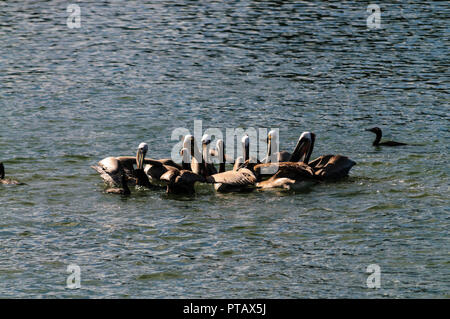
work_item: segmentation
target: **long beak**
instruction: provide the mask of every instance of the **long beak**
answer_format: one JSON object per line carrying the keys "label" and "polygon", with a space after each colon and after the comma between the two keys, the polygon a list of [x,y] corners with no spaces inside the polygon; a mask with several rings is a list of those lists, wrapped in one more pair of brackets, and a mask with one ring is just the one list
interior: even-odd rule
{"label": "long beak", "polygon": [[244,162],[247,162],[245,161],[249,160],[249,143],[242,142],[244,143],[242,143],[243,151]]}
{"label": "long beak", "polygon": [[136,158],[137,169],[143,169],[144,159],[145,155],[142,149],[138,149],[137,153]]}
{"label": "long beak", "polygon": [[205,165],[208,161],[209,156],[208,155],[208,143],[202,143],[202,159],[205,163]]}
{"label": "long beak", "polygon": [[270,158],[272,154],[271,151],[272,144],[270,136],[269,138],[268,136],[267,152],[266,163],[267,163],[271,162],[271,158]]}

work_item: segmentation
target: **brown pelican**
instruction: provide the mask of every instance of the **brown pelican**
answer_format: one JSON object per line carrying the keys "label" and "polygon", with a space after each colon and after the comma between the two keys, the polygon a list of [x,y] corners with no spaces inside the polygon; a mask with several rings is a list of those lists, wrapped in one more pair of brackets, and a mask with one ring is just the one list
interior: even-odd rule
{"label": "brown pelican", "polygon": [[374,146],[400,146],[407,145],[409,144],[392,141],[390,141],[380,142],[382,136],[382,132],[380,128],[376,127],[372,127],[374,128],[366,129],[366,131],[372,132],[376,134],[376,137],[372,144]]}
{"label": "brown pelican", "polygon": [[[141,143],[138,148],[136,157],[129,156],[113,157],[108,157],[98,162],[97,166],[90,166],[98,172],[105,183],[113,187],[118,186],[122,184],[122,175],[126,175],[127,182],[131,180],[133,182],[137,185],[151,187],[147,177],[142,172],[144,163],[152,162],[154,160],[145,159],[145,155],[148,149],[147,143]],[[137,168],[135,170],[132,164],[136,163]]]}
{"label": "brown pelican", "polygon": [[211,138],[208,134],[204,134],[201,141],[202,145],[201,153],[198,149],[195,141],[194,136],[190,135],[185,136],[183,144],[183,148],[186,148],[189,153],[191,157],[191,161],[190,165],[192,172],[201,175],[205,177],[212,174],[216,173],[217,171],[214,165],[210,160],[210,152],[208,151],[208,147],[211,142]]}
{"label": "brown pelican", "polygon": [[303,162],[313,169],[315,178],[321,180],[334,180],[347,177],[350,170],[357,163],[347,157],[342,155],[323,155],[310,162],[309,160],[313,150],[315,142],[315,133],[305,132],[300,136],[305,138],[307,142],[303,143],[299,142],[291,157],[291,161],[301,160]]}
{"label": "brown pelican", "polygon": [[189,151],[186,147],[181,150],[182,159],[183,157],[182,165],[183,169],[176,169],[178,168],[171,169],[164,173],[161,177],[161,181],[165,181],[167,184],[167,193],[172,194],[194,194],[195,192],[194,186],[196,182],[205,182],[205,177],[199,174],[193,172],[187,169],[189,167],[190,157]]}
{"label": "brown pelican", "polygon": [[121,182],[122,188],[115,187],[106,189],[105,192],[108,193],[112,194],[129,195],[131,194],[130,190],[128,186],[126,175],[124,172],[121,177]]}
{"label": "brown pelican", "polygon": [[202,174],[204,177],[212,175],[217,173],[217,169],[215,167],[213,163],[211,163],[208,148],[211,142],[211,138],[208,134],[204,134],[202,138],[202,157],[203,169]]}
{"label": "brown pelican", "polygon": [[0,162],[0,184],[9,185],[25,185],[25,184],[13,179],[5,178],[5,171],[4,166],[2,162]]}
{"label": "brown pelican", "polygon": [[[221,192],[242,191],[250,189],[254,186],[256,182],[256,178],[253,172],[249,169],[245,167],[239,167],[239,165],[230,171],[225,171],[225,146],[223,140],[219,140],[217,144],[220,161],[219,173],[214,174],[210,176],[206,177],[206,182],[213,183],[215,190]],[[248,136],[244,136],[242,140],[243,145],[244,149],[244,158],[249,156],[249,145]],[[239,158],[235,163],[235,164],[240,162]],[[249,163],[249,158],[245,161]]]}
{"label": "brown pelican", "polygon": [[268,175],[267,171],[272,174],[269,179],[255,184],[259,188],[278,188],[293,189],[303,185],[303,181],[314,181],[314,172],[312,168],[307,165],[314,145],[315,135],[309,132],[304,132],[300,137],[292,154],[289,161],[277,163],[269,163],[259,164],[254,167],[255,172],[259,179]]}
{"label": "brown pelican", "polygon": [[[181,167],[170,159],[164,159],[156,160],[144,157],[148,151],[148,145],[145,143],[141,143],[138,148],[138,151],[135,160],[137,164],[137,169],[134,170],[134,174],[137,181],[137,185],[141,186],[145,186],[151,189],[154,185],[152,183],[158,184],[162,175],[168,170],[174,168],[181,169]],[[117,159],[127,162],[133,161],[135,159],[132,157],[120,157]]]}
{"label": "brown pelican", "polygon": [[260,164],[255,166],[255,171],[258,177],[260,171],[265,168],[275,165],[278,169],[276,173],[267,180],[257,184],[257,187],[266,188],[280,187],[290,189],[305,181],[315,181],[334,180],[348,176],[348,172],[356,163],[347,157],[340,155],[329,155],[321,156],[313,161],[309,162],[314,146],[315,140],[315,134],[310,132],[303,132],[299,139],[289,162],[285,162],[269,164]]}
{"label": "brown pelican", "polygon": [[202,161],[202,155],[198,149],[193,135],[189,134],[185,136],[183,143],[183,148],[184,148],[188,149],[191,159],[190,168],[192,172],[203,175],[204,168],[205,167],[201,165]]}
{"label": "brown pelican", "polygon": [[[302,156],[303,158],[302,162],[308,161],[312,151],[310,147],[312,141],[315,137],[313,133],[309,135],[308,131],[301,135],[292,154],[286,151],[279,151],[273,154],[272,155],[272,151],[278,149],[277,142],[277,134],[275,130],[271,130],[268,134],[267,141],[267,155],[262,162],[269,165],[265,165],[258,166],[258,170],[257,174],[259,179],[265,179],[273,176],[273,175],[277,170],[279,166],[275,163],[291,162],[299,162]],[[274,165],[270,165],[270,162],[276,164]],[[309,155],[307,150],[310,149]]]}

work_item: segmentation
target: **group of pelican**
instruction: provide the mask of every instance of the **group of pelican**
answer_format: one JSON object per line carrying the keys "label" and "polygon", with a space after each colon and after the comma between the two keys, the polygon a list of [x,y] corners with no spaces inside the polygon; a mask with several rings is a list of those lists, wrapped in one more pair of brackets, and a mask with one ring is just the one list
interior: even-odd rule
{"label": "group of pelican", "polygon": [[[225,162],[233,162],[226,154],[224,141],[220,138],[216,144],[216,149],[207,150],[212,138],[206,134],[201,139],[202,151],[198,150],[193,135],[185,135],[183,142],[183,147],[180,152],[182,159],[181,165],[170,159],[147,159],[148,145],[142,142],[138,147],[136,156],[107,157],[93,167],[110,187],[105,192],[126,195],[130,194],[129,184],[151,189],[165,187],[168,193],[183,194],[191,194],[195,192],[194,187],[195,183],[206,183],[213,184],[216,191],[223,192],[252,190],[256,188],[264,189],[271,188],[295,189],[307,182],[316,182],[341,179],[347,176],[350,170],[356,163],[347,157],[340,155],[324,155],[310,162],[310,157],[313,151],[315,140],[315,134],[311,132],[305,132],[300,136],[293,152],[282,151],[272,154],[272,149],[277,149],[275,143],[276,131],[270,131],[267,138],[267,156],[263,159],[262,163],[250,157],[249,147],[250,141],[247,134],[242,139],[243,155],[236,159],[232,170],[226,171]],[[408,144],[392,141],[380,142],[382,135],[381,128],[375,127],[365,130],[377,134],[372,146],[402,146]],[[4,165],[0,161],[0,184],[7,185],[27,185],[14,179],[6,178]],[[217,158],[219,163],[218,171],[212,161],[213,156]]]}
{"label": "group of pelican", "polygon": [[[312,161],[310,159],[315,143],[315,134],[311,132],[303,132],[299,138],[293,152],[282,151],[272,154],[273,144],[276,140],[275,131],[270,131],[267,137],[268,146],[267,155],[261,162],[250,157],[250,140],[247,134],[241,140],[244,155],[234,160],[233,169],[226,171],[225,163],[230,162],[230,158],[226,155],[225,144],[222,139],[217,140],[215,149],[209,150],[212,138],[206,133],[201,140],[201,151],[198,147],[193,135],[185,135],[180,153],[183,161],[179,164],[170,159],[151,159],[146,157],[149,149],[147,143],[141,143],[138,147],[136,156],[107,157],[91,167],[98,172],[105,182],[112,187],[106,190],[107,193],[130,194],[128,184],[149,188],[165,187],[167,192],[173,194],[193,194],[195,191],[194,184],[199,183],[213,184],[216,192],[238,192],[258,189],[278,188],[291,190],[303,186],[305,182],[319,182],[331,180],[336,180],[347,177],[350,170],[356,163],[344,155],[323,155]],[[218,170],[212,162],[214,156],[219,164]]]}

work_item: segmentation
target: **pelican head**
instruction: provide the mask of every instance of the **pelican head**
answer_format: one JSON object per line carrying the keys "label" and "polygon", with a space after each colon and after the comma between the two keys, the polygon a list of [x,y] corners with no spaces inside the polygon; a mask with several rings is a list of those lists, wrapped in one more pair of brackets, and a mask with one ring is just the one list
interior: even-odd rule
{"label": "pelican head", "polygon": [[271,132],[270,130],[267,137],[267,141],[269,144],[269,140],[270,141],[275,138],[276,138],[277,134],[275,130],[271,130]]}
{"label": "pelican head", "polygon": [[189,149],[184,147],[184,148],[181,149],[180,154],[182,158],[182,164],[184,165],[190,163],[190,154]]}
{"label": "pelican head", "polygon": [[270,130],[267,137],[267,155],[265,161],[265,163],[268,163],[272,161],[271,156],[277,152],[273,152],[272,148],[276,148],[277,146],[276,142],[277,140],[277,132],[274,130]]}
{"label": "pelican head", "polygon": [[209,134],[204,134],[202,137],[201,141],[203,145],[204,144],[207,145],[211,143],[211,138]]}
{"label": "pelican head", "polygon": [[137,153],[136,157],[137,169],[142,169],[143,167],[145,156],[148,151],[148,145],[145,143],[140,143],[138,147]]}
{"label": "pelican head", "polygon": [[189,150],[191,147],[192,142],[193,144],[194,139],[193,135],[192,135],[189,134],[185,136],[183,142],[183,148],[187,148]]}
{"label": "pelican head", "polygon": [[290,161],[291,162],[296,162],[300,161],[305,163],[308,164],[311,155],[313,150],[315,139],[315,134],[311,132],[303,132],[300,137],[297,143],[294,151],[291,156]]}

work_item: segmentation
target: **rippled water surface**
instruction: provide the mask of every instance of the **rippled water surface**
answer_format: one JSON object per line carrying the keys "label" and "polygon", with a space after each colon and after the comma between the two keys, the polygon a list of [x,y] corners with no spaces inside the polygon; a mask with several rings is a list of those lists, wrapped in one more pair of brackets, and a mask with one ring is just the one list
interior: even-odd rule
{"label": "rippled water surface", "polygon": [[[290,1],[244,1],[100,1],[76,1],[81,9],[81,29],[69,29],[66,24],[68,1],[0,1],[0,158],[5,164],[8,176],[25,181],[25,186],[0,186],[0,297],[171,298],[187,297],[246,298],[384,298],[448,298],[450,285],[449,249],[449,40],[448,20],[450,13],[448,2],[406,1],[381,5],[381,29],[368,30],[366,4],[357,0],[342,3]],[[129,198],[105,194],[103,183],[90,165],[109,155],[133,155],[139,142],[148,142],[151,158],[169,157],[174,144],[170,133],[179,126],[193,130],[194,120],[203,120],[203,128],[279,128],[281,149],[292,150],[301,131],[310,130],[318,135],[312,158],[328,153],[345,154],[358,163],[345,181],[313,186],[297,193],[255,191],[247,194],[217,194],[208,187],[198,187],[196,197],[170,197],[162,191],[134,190]],[[363,130],[373,126],[382,127],[385,137],[412,144],[401,148],[372,147],[373,134]],[[67,265],[74,263],[81,267],[81,289],[71,290],[66,287]],[[366,267],[377,263],[381,269],[381,289],[368,289]]]}

